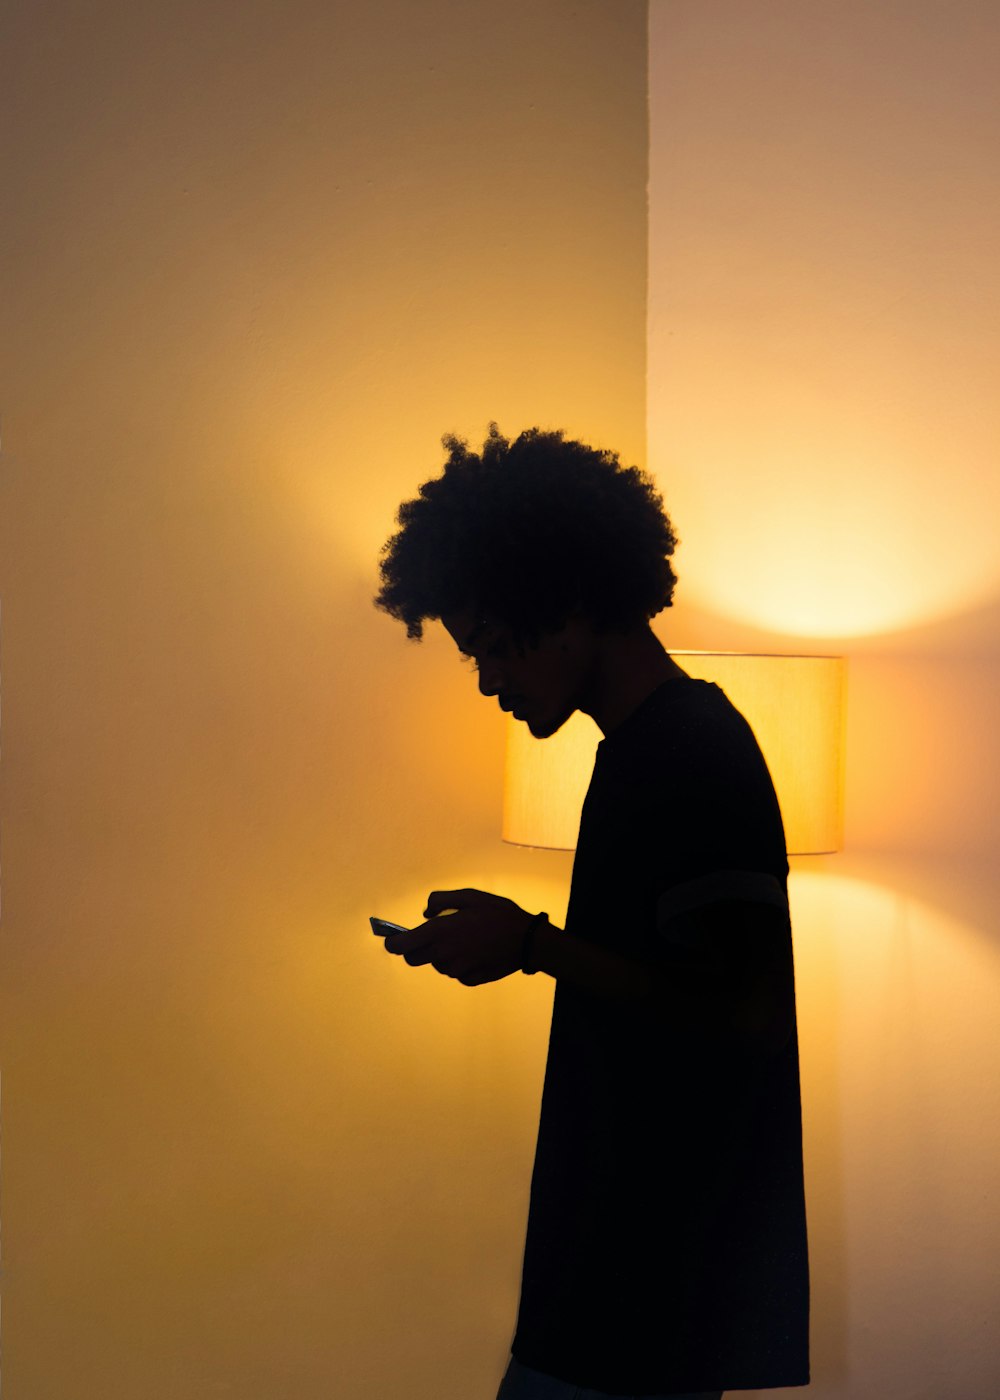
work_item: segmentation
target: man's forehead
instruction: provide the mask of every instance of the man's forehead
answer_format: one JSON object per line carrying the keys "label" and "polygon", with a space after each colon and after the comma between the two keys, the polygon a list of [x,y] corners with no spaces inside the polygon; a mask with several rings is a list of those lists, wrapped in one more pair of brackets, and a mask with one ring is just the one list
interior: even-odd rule
{"label": "man's forehead", "polygon": [[472,606],[442,615],[441,622],[461,650],[467,650],[474,644],[477,634],[487,625],[479,612]]}

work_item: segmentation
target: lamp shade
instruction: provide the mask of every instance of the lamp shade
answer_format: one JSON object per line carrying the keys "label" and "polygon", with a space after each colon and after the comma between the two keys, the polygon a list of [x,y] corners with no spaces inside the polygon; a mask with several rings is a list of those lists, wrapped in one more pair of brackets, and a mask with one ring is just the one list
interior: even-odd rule
{"label": "lamp shade", "polygon": [[[842,844],[843,733],[846,662],[838,657],[676,651],[671,654],[691,677],[717,683],[750,723],[767,762],[781,806],[788,854],[812,854],[836,851]],[[575,848],[582,804],[588,786],[601,733],[591,718],[578,712],[551,739],[535,740],[524,724],[507,717],[502,839],[514,844],[567,850]]]}

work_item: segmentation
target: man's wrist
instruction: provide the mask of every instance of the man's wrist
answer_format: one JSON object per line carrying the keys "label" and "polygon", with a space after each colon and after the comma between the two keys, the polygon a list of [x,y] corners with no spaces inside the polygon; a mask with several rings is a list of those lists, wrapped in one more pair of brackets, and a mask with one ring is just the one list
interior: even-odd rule
{"label": "man's wrist", "polygon": [[531,976],[539,971],[536,948],[536,937],[540,929],[548,924],[548,913],[542,912],[533,917],[525,932],[522,945],[521,966],[523,972]]}
{"label": "man's wrist", "polygon": [[638,1002],[647,1000],[654,990],[655,979],[651,969],[644,964],[635,962],[591,941],[568,935],[565,930],[551,924],[546,915],[538,915],[524,935],[528,956],[524,970],[532,973],[543,972],[557,981],[563,980],[604,1000]]}

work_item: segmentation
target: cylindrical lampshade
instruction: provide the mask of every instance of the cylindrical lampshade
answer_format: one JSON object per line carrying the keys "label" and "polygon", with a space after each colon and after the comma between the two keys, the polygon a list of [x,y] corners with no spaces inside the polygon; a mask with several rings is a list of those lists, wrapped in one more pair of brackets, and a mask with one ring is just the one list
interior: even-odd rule
{"label": "cylindrical lampshade", "polygon": [[[842,843],[842,760],[846,661],[837,657],[691,652],[671,652],[688,675],[717,683],[752,726],[770,770],[782,810],[788,854],[810,854],[836,851]],[[593,720],[578,712],[557,734],[546,740],[535,740],[524,724],[508,717],[502,836],[508,842],[535,847],[574,849],[581,811],[601,734]]]}
{"label": "cylindrical lampshade", "polygon": [[502,837],[513,844],[554,849],[574,849],[576,844],[581,810],[593,768],[601,731],[589,716],[577,711],[556,734],[546,740],[535,740],[523,722],[507,717]]}

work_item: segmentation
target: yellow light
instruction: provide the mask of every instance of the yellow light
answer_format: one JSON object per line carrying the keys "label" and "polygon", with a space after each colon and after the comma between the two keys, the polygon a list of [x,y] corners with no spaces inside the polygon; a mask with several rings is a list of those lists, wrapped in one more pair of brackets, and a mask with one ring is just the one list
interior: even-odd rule
{"label": "yellow light", "polygon": [[572,850],[576,845],[581,809],[593,768],[601,731],[590,717],[578,711],[556,734],[545,740],[535,740],[525,724],[507,716],[502,838],[512,844],[554,849]]}
{"label": "yellow light", "polygon": [[[681,651],[671,653],[692,678],[716,682],[750,722],[770,769],[781,806],[789,855],[835,852],[842,844],[842,788],[845,661],[839,657],[742,654]],[[502,837],[512,844],[568,850],[575,848],[581,810],[601,735],[593,720],[578,712],[557,734],[544,741],[534,740],[524,725],[508,717]]]}

